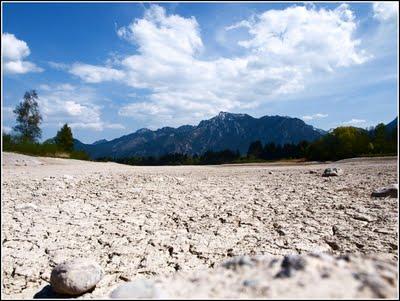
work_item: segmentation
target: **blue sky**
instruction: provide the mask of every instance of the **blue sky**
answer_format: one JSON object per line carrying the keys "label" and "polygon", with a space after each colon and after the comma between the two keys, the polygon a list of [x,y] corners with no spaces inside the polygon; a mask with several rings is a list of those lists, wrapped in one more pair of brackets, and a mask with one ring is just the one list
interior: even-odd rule
{"label": "blue sky", "polygon": [[43,120],[43,139],[53,137],[64,122],[68,122],[73,129],[74,136],[84,142],[90,143],[102,138],[111,139],[133,132],[144,127],[154,129],[166,126],[194,125],[223,111],[249,114],[255,117],[267,115],[282,115],[300,118],[313,126],[327,130],[342,125],[352,125],[363,127],[389,122],[397,115],[398,51],[398,6],[397,2],[375,3],[293,3],[3,3],[2,61],[3,69],[3,130],[9,131],[14,124],[15,117],[12,112],[26,90],[37,89]]}

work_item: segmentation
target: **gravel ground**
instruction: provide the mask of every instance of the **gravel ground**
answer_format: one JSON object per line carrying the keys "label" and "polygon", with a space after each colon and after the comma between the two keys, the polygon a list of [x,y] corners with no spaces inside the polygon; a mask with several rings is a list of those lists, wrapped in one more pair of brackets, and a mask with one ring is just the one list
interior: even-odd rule
{"label": "gravel ground", "polygon": [[[189,297],[193,296],[214,297],[333,297],[337,289],[313,290],[310,284],[316,283],[312,268],[318,257],[305,257],[311,263],[296,275],[305,275],[302,286],[295,278],[271,281],[272,288],[239,284],[251,274],[251,279],[266,273],[272,277],[276,271],[264,272],[273,256],[278,263],[287,254],[325,253],[333,256],[330,288],[345,288],[352,284],[350,278],[365,284],[364,272],[357,273],[361,268],[371,266],[370,273],[378,275],[389,287],[382,290],[364,289],[367,285],[348,290],[347,297],[396,297],[398,252],[398,198],[371,198],[371,192],[377,188],[398,182],[396,158],[378,158],[347,160],[328,164],[287,165],[263,164],[212,166],[136,167],[110,163],[97,163],[63,159],[31,157],[3,152],[2,206],[2,298],[31,298],[47,286],[52,268],[63,260],[80,257],[93,258],[104,268],[105,276],[93,291],[79,298],[106,297],[116,285],[140,278],[150,279],[159,283],[170,296]],[[221,263],[240,255],[249,255],[256,263],[250,270],[221,268]],[[349,273],[339,277],[344,270],[337,268],[337,257],[349,253],[354,260],[347,264]],[[343,175],[336,177],[320,177],[325,168],[333,166],[343,169]],[[196,272],[202,275],[196,287],[203,288],[199,294],[189,289]],[[270,259],[258,260],[260,254]]]}

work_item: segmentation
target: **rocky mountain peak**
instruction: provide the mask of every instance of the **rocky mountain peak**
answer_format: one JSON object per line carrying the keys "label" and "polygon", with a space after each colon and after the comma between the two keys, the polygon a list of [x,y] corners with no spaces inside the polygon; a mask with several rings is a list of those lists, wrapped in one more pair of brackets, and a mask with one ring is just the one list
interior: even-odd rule
{"label": "rocky mountain peak", "polygon": [[313,141],[322,136],[324,132],[311,126],[296,118],[277,116],[267,116],[256,118],[246,114],[240,114],[221,111],[218,115],[210,119],[201,121],[197,126],[182,126],[177,128],[165,127],[154,131],[147,129],[140,129],[136,133],[120,137],[111,141],[97,145],[87,145],[76,142],[75,148],[87,151],[91,158],[95,158],[111,156],[116,157],[149,156],[158,156],[169,153],[201,154],[208,150],[216,151],[225,149],[238,150],[242,153],[246,153],[250,143],[259,140],[263,143],[272,142],[276,144],[297,143],[304,140]]}

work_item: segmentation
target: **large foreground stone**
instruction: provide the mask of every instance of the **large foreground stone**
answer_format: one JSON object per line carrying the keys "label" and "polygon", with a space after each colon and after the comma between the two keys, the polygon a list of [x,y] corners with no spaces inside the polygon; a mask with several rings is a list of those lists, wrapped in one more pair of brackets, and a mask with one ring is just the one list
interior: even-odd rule
{"label": "large foreground stone", "polygon": [[372,192],[371,196],[374,197],[385,197],[389,196],[390,197],[397,198],[398,194],[398,184],[391,184],[391,185],[384,187],[382,187]]}
{"label": "large foreground stone", "polygon": [[[398,278],[397,264],[384,257],[343,254],[337,257],[324,253],[296,254],[283,255],[263,255],[247,256],[244,262],[243,257],[233,258],[213,269],[200,269],[196,271],[185,271],[178,273],[167,279],[155,279],[158,286],[171,299],[294,299],[298,298],[305,299],[341,299],[345,298],[356,299],[387,298],[398,298],[397,288]],[[237,264],[235,269],[231,269],[232,263],[246,262],[251,261],[252,265],[242,264]]]}
{"label": "large foreground stone", "polygon": [[102,268],[94,261],[87,259],[74,259],[62,263],[56,266],[52,271],[50,280],[53,290],[58,293],[72,295],[79,295],[89,291],[95,287],[98,282],[102,279],[103,275]]}
{"label": "large foreground stone", "polygon": [[125,283],[121,285],[115,289],[111,292],[110,297],[114,299],[154,299],[165,298],[165,296],[162,296],[161,291],[156,287],[152,281],[144,279],[139,279],[134,281]]}

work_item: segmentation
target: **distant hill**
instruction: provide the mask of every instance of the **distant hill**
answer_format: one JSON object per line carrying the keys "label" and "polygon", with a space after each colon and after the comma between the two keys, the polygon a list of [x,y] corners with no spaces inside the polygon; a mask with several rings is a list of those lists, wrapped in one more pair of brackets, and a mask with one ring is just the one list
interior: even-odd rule
{"label": "distant hill", "polygon": [[176,128],[166,127],[153,131],[145,128],[128,135],[109,141],[103,140],[90,144],[85,144],[75,139],[74,149],[79,150],[84,150],[94,159],[104,157],[121,158],[135,156],[159,156],[168,153],[201,154],[208,150],[216,151],[225,149],[238,150],[243,154],[247,152],[250,143],[259,139],[262,143],[273,142],[277,144],[296,143],[304,140],[313,142],[327,132],[308,125],[301,119],[281,116],[264,116],[258,119],[246,114],[237,114],[222,112],[210,119],[201,121],[197,126],[186,125]]}
{"label": "distant hill", "polygon": [[100,139],[102,140],[98,140],[92,143],[92,145],[96,145],[108,142],[108,140],[104,139]]}
{"label": "distant hill", "polygon": [[[392,120],[392,121],[387,124],[385,124],[385,129],[387,134],[391,134],[397,127],[398,119],[398,117],[397,117]],[[376,126],[375,126],[368,128],[367,131],[370,136],[373,136]]]}
{"label": "distant hill", "polygon": [[398,117],[395,118],[395,119],[386,125],[386,129],[389,131],[391,131],[397,127],[398,121]]}

